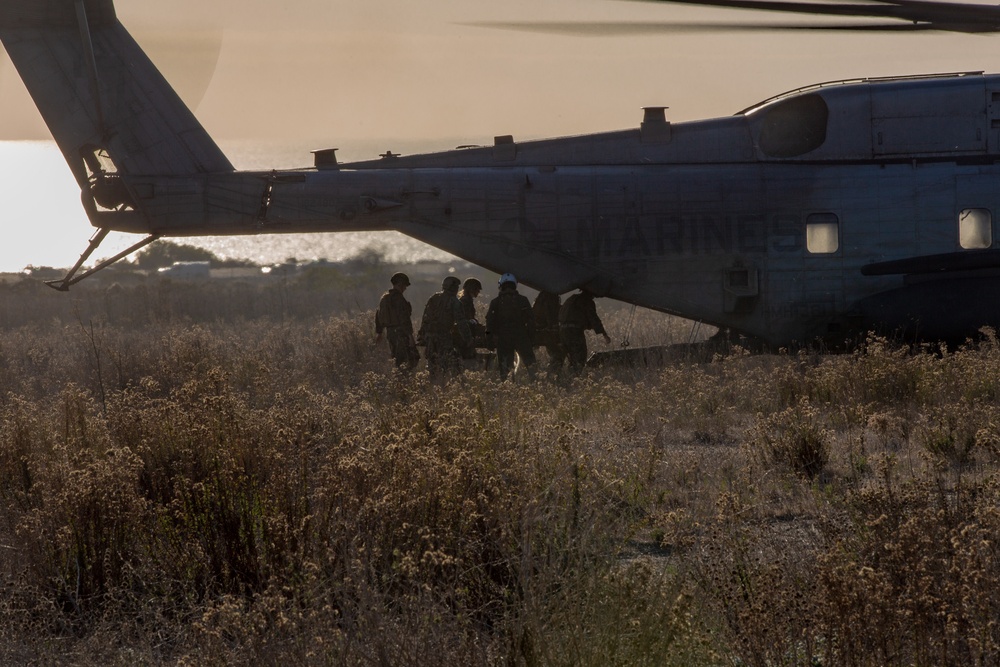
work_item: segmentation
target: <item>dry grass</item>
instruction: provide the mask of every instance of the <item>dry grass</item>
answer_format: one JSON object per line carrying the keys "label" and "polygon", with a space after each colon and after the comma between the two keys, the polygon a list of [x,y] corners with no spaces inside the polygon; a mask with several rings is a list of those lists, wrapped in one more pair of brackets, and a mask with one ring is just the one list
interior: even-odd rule
{"label": "dry grass", "polygon": [[[3,664],[606,665],[990,665],[1000,663],[998,532],[1000,528],[1000,345],[992,335],[968,349],[911,351],[874,337],[854,355],[750,355],[737,348],[711,361],[678,360],[662,368],[596,371],[572,382],[500,382],[491,375],[471,372],[445,385],[393,372],[385,350],[371,348],[370,314],[232,316],[205,288],[195,292],[197,313],[217,308],[218,318],[193,317],[179,298],[170,314],[138,317],[134,303],[118,314],[90,301],[45,322],[8,320],[0,336],[0,657]],[[632,338],[647,343],[679,342],[684,328],[644,313]],[[118,288],[115,299],[142,301],[130,288]],[[300,299],[291,287],[284,304]]]}

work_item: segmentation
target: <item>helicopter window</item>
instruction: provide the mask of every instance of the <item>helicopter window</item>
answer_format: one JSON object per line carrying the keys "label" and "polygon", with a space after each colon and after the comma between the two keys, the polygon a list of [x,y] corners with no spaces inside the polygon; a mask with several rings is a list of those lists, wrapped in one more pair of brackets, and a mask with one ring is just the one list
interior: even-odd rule
{"label": "helicopter window", "polygon": [[988,209],[974,208],[962,210],[959,215],[959,239],[962,249],[980,249],[989,248],[992,244],[992,223],[991,214]]}
{"label": "helicopter window", "polygon": [[829,112],[827,105],[823,98],[817,94],[811,94],[791,98],[777,103],[763,111],[764,115],[760,126],[759,143],[760,148],[768,157],[781,158],[795,157],[817,149],[825,142]]}
{"label": "helicopter window", "polygon": [[814,254],[829,254],[836,253],[839,248],[839,219],[834,213],[815,213],[808,216],[806,222],[806,244],[808,252]]}

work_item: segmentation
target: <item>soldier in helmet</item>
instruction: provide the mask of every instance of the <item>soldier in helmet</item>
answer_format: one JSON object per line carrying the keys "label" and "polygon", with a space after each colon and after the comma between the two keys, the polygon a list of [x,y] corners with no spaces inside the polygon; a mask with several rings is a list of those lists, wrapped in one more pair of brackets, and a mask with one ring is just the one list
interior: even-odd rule
{"label": "soldier in helmet", "polygon": [[486,318],[486,326],[491,336],[495,337],[498,369],[503,376],[507,376],[513,367],[515,352],[530,372],[535,360],[533,348],[534,322],[531,304],[528,299],[517,291],[517,282],[513,274],[505,273],[499,279],[499,295],[491,301]]}
{"label": "soldier in helmet", "polygon": [[569,366],[571,371],[578,373],[583,369],[587,359],[587,345],[585,331],[592,330],[597,334],[603,336],[606,345],[610,344],[611,340],[605,330],[596,310],[593,293],[586,289],[582,289],[577,293],[572,295],[561,305],[559,313],[559,322],[560,340],[569,360]]}
{"label": "soldier in helmet", "polygon": [[474,347],[486,347],[485,335],[486,327],[478,321],[476,310],[475,300],[481,292],[482,288],[482,284],[477,278],[469,278],[463,284],[462,290],[459,295],[459,299],[462,305],[464,316],[468,321],[473,340],[472,346],[473,348],[472,352],[474,355]]}
{"label": "soldier in helmet", "polygon": [[471,347],[472,339],[468,323],[457,295],[461,283],[457,277],[449,276],[442,282],[442,290],[432,295],[425,306],[418,338],[426,345],[425,354],[431,376],[436,377],[456,372],[461,368],[461,350]]}
{"label": "soldier in helmet", "polygon": [[419,360],[419,356],[414,339],[412,321],[412,307],[403,294],[410,283],[408,275],[398,272],[393,275],[390,280],[392,287],[381,298],[375,317],[376,343],[380,343],[387,336],[392,357],[397,367],[411,370]]}

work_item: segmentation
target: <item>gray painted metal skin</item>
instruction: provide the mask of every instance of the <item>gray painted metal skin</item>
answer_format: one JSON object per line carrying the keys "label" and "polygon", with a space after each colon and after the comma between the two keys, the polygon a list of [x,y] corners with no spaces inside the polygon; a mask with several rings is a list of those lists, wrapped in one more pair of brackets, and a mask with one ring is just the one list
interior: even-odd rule
{"label": "gray painted metal skin", "polygon": [[814,86],[782,95],[727,118],[670,124],[661,109],[649,109],[640,127],[615,132],[519,143],[503,136],[490,146],[337,165],[333,151],[317,151],[314,169],[238,173],[116,19],[111,0],[0,0],[0,36],[81,186],[83,203],[96,228],[164,236],[217,235],[328,231],[397,230],[497,272],[513,272],[529,286],[561,293],[585,286],[599,294],[735,330],[777,346],[823,338],[836,344],[871,328],[908,331],[929,338],[962,339],[984,325],[1000,326],[1000,250],[995,219],[1000,210],[1000,76],[977,73],[839,82]]}

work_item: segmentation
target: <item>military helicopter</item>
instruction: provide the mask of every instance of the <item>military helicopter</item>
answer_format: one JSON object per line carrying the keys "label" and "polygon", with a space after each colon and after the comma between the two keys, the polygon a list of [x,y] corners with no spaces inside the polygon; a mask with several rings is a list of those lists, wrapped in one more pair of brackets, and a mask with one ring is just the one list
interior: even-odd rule
{"label": "military helicopter", "polygon": [[[839,81],[808,86],[759,102],[728,118],[671,123],[664,107],[647,107],[639,127],[582,136],[520,142],[498,135],[492,145],[407,156],[387,152],[375,160],[340,162],[334,148],[315,151],[312,168],[238,172],[118,20],[112,0],[0,0],[0,37],[80,186],[83,206],[97,231],[77,264],[52,286],[62,290],[161,237],[309,232],[396,230],[499,273],[512,272],[532,288],[560,293],[578,289],[718,326],[776,347],[824,339],[835,344],[874,329],[933,339],[961,339],[1000,322],[1000,253],[994,219],[1000,208],[1000,76],[976,72]],[[995,30],[1000,23],[995,9],[910,0],[895,0],[881,16],[912,21],[922,29]],[[86,271],[79,271],[110,230],[145,235],[136,245]],[[774,4],[746,0],[751,9]]]}

